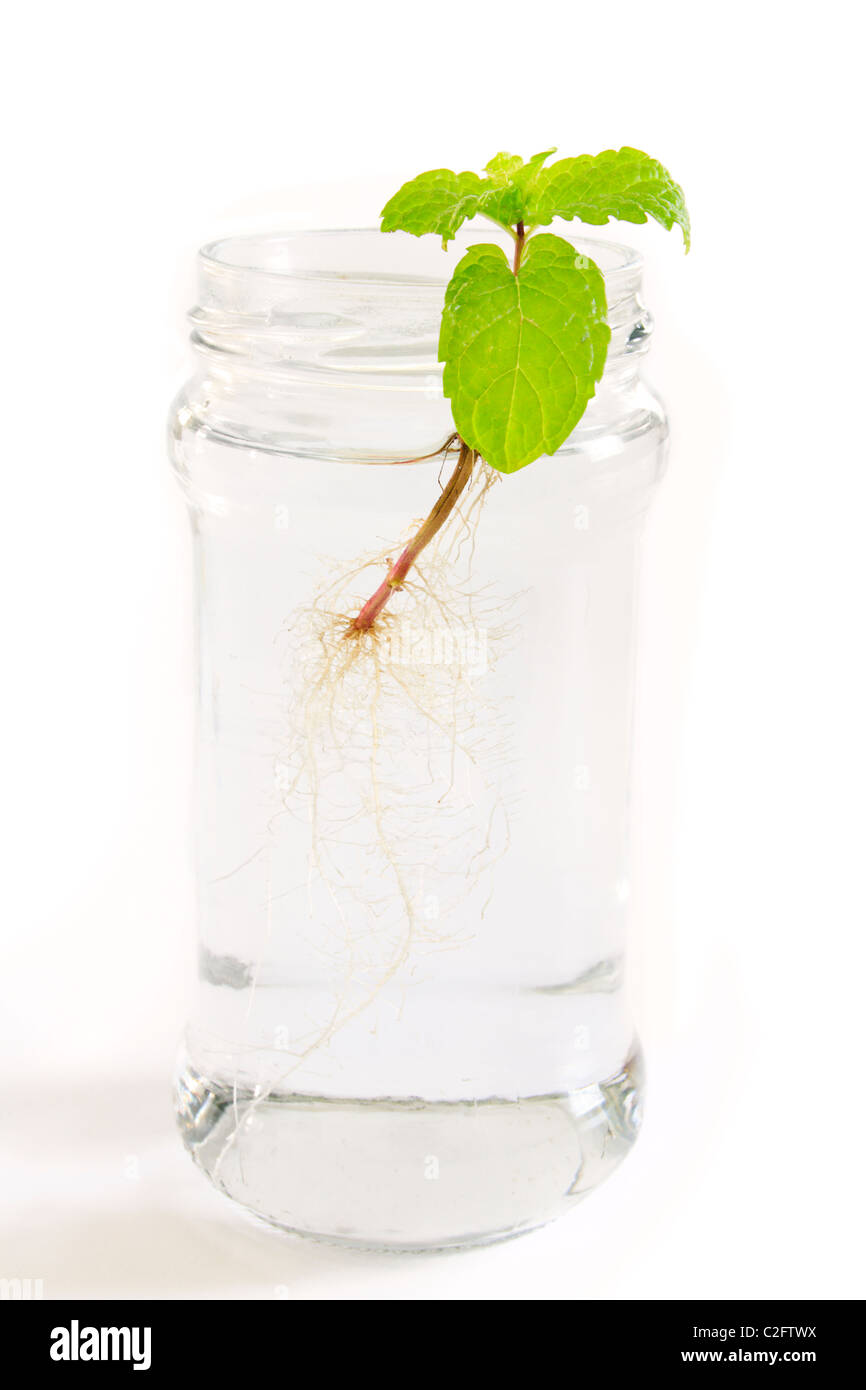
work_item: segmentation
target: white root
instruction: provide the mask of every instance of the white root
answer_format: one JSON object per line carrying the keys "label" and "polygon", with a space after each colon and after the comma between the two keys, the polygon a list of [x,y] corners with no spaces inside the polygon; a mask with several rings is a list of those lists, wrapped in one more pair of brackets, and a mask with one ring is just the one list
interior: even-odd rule
{"label": "white root", "polygon": [[[490,873],[508,845],[509,821],[505,781],[510,758],[507,712],[485,699],[485,686],[498,659],[508,647],[514,599],[472,580],[475,531],[486,496],[498,475],[481,463],[456,508],[371,630],[346,633],[365,591],[389,562],[381,553],[337,569],[331,564],[309,608],[290,617],[287,636],[291,689],[285,745],[279,752],[280,815],[305,819],[310,835],[308,900],[315,944],[336,984],[331,1005],[302,1037],[292,1038],[281,1076],[243,1108],[217,1159],[213,1176],[249,1114],[285,1084],[304,1062],[386,992],[392,1006],[429,951],[458,948],[467,938],[449,924],[457,908],[478,893],[479,917],[491,893]],[[428,873],[436,879],[437,899],[424,892]]]}

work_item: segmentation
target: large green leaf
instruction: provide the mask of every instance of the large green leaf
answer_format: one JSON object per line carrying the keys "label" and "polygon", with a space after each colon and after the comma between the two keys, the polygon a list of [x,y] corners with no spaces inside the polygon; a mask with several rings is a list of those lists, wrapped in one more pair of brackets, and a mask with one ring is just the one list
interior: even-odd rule
{"label": "large green leaf", "polygon": [[540,171],[533,182],[526,220],[535,225],[547,225],[557,216],[566,219],[577,218],[589,224],[602,225],[611,218],[642,224],[651,216],[669,230],[677,223],[682,228],[686,250],[690,244],[690,225],[683,192],[662,164],[638,150],[623,146],[620,150],[607,150],[596,156],[583,155],[575,158],[563,159]]}
{"label": "large green leaf", "polygon": [[439,357],[445,364],[443,383],[460,436],[500,472],[511,473],[559,447],[576,426],[602,374],[609,338],[603,277],[597,266],[562,238],[542,233],[529,240],[519,272],[515,277],[502,249],[487,243],[471,248],[459,263],[447,289],[440,336]]}

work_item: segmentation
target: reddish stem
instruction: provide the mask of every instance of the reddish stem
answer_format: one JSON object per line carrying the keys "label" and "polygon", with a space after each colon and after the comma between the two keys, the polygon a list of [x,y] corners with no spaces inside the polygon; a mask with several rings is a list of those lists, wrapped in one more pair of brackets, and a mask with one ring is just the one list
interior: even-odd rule
{"label": "reddish stem", "polygon": [[520,266],[521,258],[525,240],[525,229],[523,221],[519,221],[516,225],[516,241],[512,268],[514,275],[517,275]]}
{"label": "reddish stem", "polygon": [[427,518],[396,561],[391,565],[385,578],[349,625],[345,635],[370,629],[396,590],[401,588],[412,566],[428,543],[432,540],[449,516],[471,476],[477,455],[462,439],[459,457],[453,473]]}

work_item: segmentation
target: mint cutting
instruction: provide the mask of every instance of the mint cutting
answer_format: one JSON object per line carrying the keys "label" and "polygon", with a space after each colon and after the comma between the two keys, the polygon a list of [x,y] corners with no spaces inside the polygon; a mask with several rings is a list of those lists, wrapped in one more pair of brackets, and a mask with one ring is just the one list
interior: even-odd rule
{"label": "mint cutting", "polygon": [[443,390],[451,405],[456,432],[442,448],[460,447],[457,465],[432,511],[349,626],[346,634],[370,631],[395,590],[400,589],[419,554],[447,520],[480,459],[500,474],[510,474],[559,449],[580,421],[602,377],[610,336],[603,276],[597,265],[561,236],[537,230],[559,219],[603,226],[611,219],[643,224],[651,217],[668,230],[680,226],[686,251],[690,248],[690,222],[682,190],[662,164],[635,148],[624,148],[547,163],[555,148],[528,158],[499,152],[480,174],[439,169],[422,173],[402,186],[381,211],[382,231],[439,236],[445,249],[463,223],[482,216],[507,231],[515,244],[510,258],[499,245],[482,242],[471,247],[458,263],[447,287],[439,340],[439,360],[444,363]]}

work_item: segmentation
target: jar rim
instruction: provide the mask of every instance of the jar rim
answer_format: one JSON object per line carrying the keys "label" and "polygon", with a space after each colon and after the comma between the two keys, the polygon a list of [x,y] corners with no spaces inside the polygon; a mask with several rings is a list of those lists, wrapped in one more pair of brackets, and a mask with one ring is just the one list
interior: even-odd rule
{"label": "jar rim", "polygon": [[[302,281],[327,282],[435,294],[441,296],[464,249],[483,240],[507,248],[513,243],[508,233],[491,224],[482,228],[461,229],[443,255],[440,240],[434,236],[416,237],[404,232],[383,234],[377,227],[304,229],[226,236],[204,244],[197,253],[203,273],[209,276],[240,275],[271,283]],[[641,254],[623,243],[580,236],[558,228],[555,232],[597,263],[610,287],[632,281],[644,265]],[[420,273],[421,265],[434,272],[437,256],[443,256],[443,273]],[[393,263],[409,268],[401,271],[387,268]]]}

